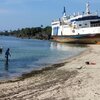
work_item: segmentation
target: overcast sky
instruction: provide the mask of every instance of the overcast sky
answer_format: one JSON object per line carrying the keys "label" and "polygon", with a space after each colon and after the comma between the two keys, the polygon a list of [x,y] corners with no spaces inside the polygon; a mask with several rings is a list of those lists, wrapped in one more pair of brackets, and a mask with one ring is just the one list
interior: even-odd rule
{"label": "overcast sky", "polygon": [[0,30],[12,30],[20,28],[31,27],[35,27],[39,26],[44,25],[44,26],[51,25],[51,21],[54,19],[59,19],[62,15],[64,5],[66,7],[66,11],[69,16],[75,12],[81,12],[85,11],[85,3],[88,1],[89,1],[91,6],[90,7],[92,11],[93,12],[98,11],[100,14],[100,0],[4,0],[0,0]]}

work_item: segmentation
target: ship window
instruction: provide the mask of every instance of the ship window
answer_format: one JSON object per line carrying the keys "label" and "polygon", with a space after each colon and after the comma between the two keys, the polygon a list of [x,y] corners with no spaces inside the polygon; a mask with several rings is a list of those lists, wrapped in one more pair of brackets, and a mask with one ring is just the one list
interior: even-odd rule
{"label": "ship window", "polygon": [[84,25],[87,26],[87,24]]}
{"label": "ship window", "polygon": [[82,26],[80,23],[79,26]]}
{"label": "ship window", "polygon": [[91,27],[95,27],[100,26],[100,21],[95,21],[91,22]]}
{"label": "ship window", "polygon": [[[80,21],[87,20],[100,19],[100,17],[96,16],[88,16],[80,18],[76,19],[73,19],[76,21]],[[72,21],[73,21],[74,20],[72,20]]]}

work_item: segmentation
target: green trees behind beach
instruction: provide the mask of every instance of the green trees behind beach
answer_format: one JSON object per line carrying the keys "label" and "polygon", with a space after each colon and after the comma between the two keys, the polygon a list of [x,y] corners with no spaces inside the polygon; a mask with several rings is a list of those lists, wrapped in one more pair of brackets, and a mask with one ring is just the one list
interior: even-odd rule
{"label": "green trees behind beach", "polygon": [[41,27],[36,27],[28,28],[24,28],[12,31],[13,30],[8,31],[0,32],[0,35],[6,35],[9,36],[7,35],[14,36],[24,38],[29,38],[42,39],[48,39],[46,40],[50,39],[51,35],[51,27],[49,26],[43,27],[41,24]]}

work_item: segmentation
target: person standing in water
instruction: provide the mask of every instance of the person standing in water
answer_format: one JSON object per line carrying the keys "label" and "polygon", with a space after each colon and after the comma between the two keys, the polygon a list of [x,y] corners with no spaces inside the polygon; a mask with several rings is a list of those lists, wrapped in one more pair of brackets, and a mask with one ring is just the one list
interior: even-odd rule
{"label": "person standing in water", "polygon": [[10,49],[8,48],[5,53],[6,63],[8,65],[9,56],[11,56],[10,51]]}

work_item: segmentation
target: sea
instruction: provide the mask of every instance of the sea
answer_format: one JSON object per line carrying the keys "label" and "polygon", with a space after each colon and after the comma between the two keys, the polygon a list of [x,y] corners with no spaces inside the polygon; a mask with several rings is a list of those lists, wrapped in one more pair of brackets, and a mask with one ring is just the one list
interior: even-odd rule
{"label": "sea", "polygon": [[[23,39],[10,36],[0,36],[0,46],[3,50],[2,49],[2,53],[0,53],[0,80],[5,79],[10,79],[14,77],[18,77],[22,75],[24,73],[28,73],[34,70],[50,65],[64,61],[64,60],[77,55],[85,50],[86,50],[87,47],[83,45],[73,44],[59,43],[47,40],[28,39]],[[10,48],[10,52],[11,56],[9,56],[9,61],[7,66],[5,58],[5,53],[8,48]]]}

